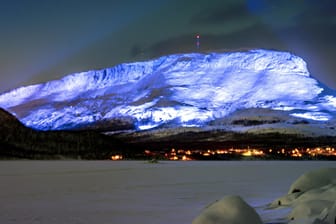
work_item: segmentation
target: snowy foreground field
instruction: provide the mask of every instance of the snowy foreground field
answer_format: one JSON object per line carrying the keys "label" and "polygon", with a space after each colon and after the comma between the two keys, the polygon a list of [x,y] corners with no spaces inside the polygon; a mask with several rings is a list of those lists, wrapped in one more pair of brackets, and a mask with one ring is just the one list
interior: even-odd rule
{"label": "snowy foreground field", "polygon": [[336,168],[336,162],[320,161],[262,161],[178,162],[163,161],[157,164],[150,164],[143,161],[123,161],[119,162],[105,161],[1,161],[0,166],[0,224],[15,223],[47,223],[51,224],[70,223],[149,224],[191,224],[195,218],[200,215],[205,207],[215,201],[229,195],[239,195],[258,212],[264,223],[288,223],[281,219],[287,216],[291,209],[264,209],[274,200],[287,194],[292,183],[304,173],[326,167]]}

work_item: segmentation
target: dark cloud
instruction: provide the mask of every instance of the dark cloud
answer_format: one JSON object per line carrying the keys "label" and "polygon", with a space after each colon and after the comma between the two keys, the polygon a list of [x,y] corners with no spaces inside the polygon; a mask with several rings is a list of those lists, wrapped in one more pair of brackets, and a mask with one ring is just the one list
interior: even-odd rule
{"label": "dark cloud", "polygon": [[333,62],[336,57],[336,46],[335,42],[336,38],[336,24],[327,23],[322,23],[318,24],[307,24],[287,29],[282,30],[281,35],[279,35],[287,44],[290,49],[298,55],[304,58],[312,75],[325,84],[332,88],[336,88],[336,63]]}
{"label": "dark cloud", "polygon": [[199,51],[203,52],[216,51],[226,51],[252,49],[257,48],[274,49],[278,49],[282,50],[286,49],[286,45],[281,41],[275,33],[266,26],[262,24],[258,24],[232,33],[226,34],[217,34],[205,33],[201,35],[200,42],[200,47],[198,50],[196,47],[196,40],[193,32],[188,35],[177,36],[173,38],[157,42],[144,51],[152,57],[174,53]]}
{"label": "dark cloud", "polygon": [[148,58],[155,57],[167,54],[186,52],[203,51],[203,52],[212,51],[223,51],[242,50],[260,48],[288,51],[300,56],[304,58],[312,75],[316,78],[332,88],[336,88],[336,63],[333,62],[336,57],[336,24],[318,24],[306,26],[298,25],[285,28],[274,29],[274,27],[270,27],[265,24],[259,23],[236,32],[225,34],[218,34],[204,33],[201,37],[201,45],[200,49],[196,49],[194,34],[184,35],[160,41],[143,50]]}
{"label": "dark cloud", "polygon": [[141,55],[143,51],[141,47],[137,44],[136,44],[132,46],[130,52],[130,56],[131,58],[135,58]]}
{"label": "dark cloud", "polygon": [[[271,0],[214,0],[210,1],[196,0],[177,1],[179,0],[145,1],[141,2],[132,0],[116,1],[103,0],[82,2],[78,0],[72,1],[61,0],[51,4],[38,1],[27,2],[22,0],[9,1],[0,8],[0,25],[2,29],[0,61],[0,92],[25,84],[31,84],[59,78],[66,74],[94,69],[109,67],[120,63],[147,59],[173,53],[204,51],[234,50],[254,48],[264,48],[290,51],[304,58],[307,62],[310,70],[314,76],[331,87],[336,88],[336,64],[334,60],[336,56],[336,1],[332,0]],[[200,50],[196,48],[195,33],[201,34]]]}
{"label": "dark cloud", "polygon": [[308,2],[310,3],[309,8],[312,10],[310,11],[318,12],[322,17],[329,16],[336,16],[336,1],[332,0],[326,0],[316,1],[312,0]]}
{"label": "dark cloud", "polygon": [[206,8],[202,10],[193,16],[190,20],[190,24],[200,25],[209,24],[213,25],[214,24],[219,24],[232,21],[239,20],[243,18],[252,17],[252,16],[249,12],[245,4],[239,4],[241,3],[237,4],[222,4],[210,9]]}
{"label": "dark cloud", "polygon": [[[297,20],[299,21],[299,25],[301,26],[305,26],[309,28],[309,26],[320,25],[324,26],[327,25],[332,25],[336,24],[336,16],[334,12],[333,13],[324,11],[316,10],[307,10],[298,16]],[[336,8],[335,11],[336,13]]]}

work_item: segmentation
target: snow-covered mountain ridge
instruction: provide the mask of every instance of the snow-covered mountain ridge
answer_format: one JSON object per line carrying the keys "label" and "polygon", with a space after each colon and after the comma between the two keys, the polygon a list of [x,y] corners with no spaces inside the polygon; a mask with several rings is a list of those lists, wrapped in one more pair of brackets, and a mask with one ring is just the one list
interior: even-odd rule
{"label": "snow-covered mountain ridge", "polygon": [[328,121],[334,118],[336,107],[336,95],[334,91],[328,90],[310,75],[304,60],[299,57],[287,52],[264,50],[253,50],[245,52],[215,53],[204,54],[196,53],[171,55],[144,62],[126,63],[107,69],[77,73],[66,76],[62,79],[16,89],[0,95],[0,106],[14,114],[27,126],[42,130],[51,130],[72,129],[116,120],[132,124],[136,130],[150,129],[162,125],[167,125],[177,127],[204,126],[215,120],[222,119],[236,111],[251,108],[259,108],[286,111],[292,116],[321,121]]}

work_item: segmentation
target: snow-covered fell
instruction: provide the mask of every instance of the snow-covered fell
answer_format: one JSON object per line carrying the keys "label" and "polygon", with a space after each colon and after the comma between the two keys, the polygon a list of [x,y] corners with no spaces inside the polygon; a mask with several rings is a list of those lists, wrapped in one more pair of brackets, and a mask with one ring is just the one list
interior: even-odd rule
{"label": "snow-covered fell", "polygon": [[214,53],[204,54],[198,53],[180,54],[165,56],[150,61],[121,64],[111,68],[95,71],[82,72],[66,76],[62,79],[16,89],[0,95],[0,106],[14,114],[27,126],[43,130],[51,130],[70,129],[111,120],[131,120],[138,130],[149,129],[166,124],[176,126],[202,126],[214,120],[222,118],[240,109],[255,108],[266,108],[277,110],[287,111],[291,116],[322,121],[327,121],[333,118],[336,110],[336,95],[333,91],[327,90],[316,80],[310,76],[305,61],[299,57],[287,52],[264,50],[252,50],[246,52]]}

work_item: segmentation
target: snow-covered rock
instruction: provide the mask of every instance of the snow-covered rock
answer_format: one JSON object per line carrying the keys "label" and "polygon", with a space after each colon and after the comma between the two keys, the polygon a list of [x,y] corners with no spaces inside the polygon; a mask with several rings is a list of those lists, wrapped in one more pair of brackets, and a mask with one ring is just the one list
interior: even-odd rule
{"label": "snow-covered rock", "polygon": [[168,124],[177,127],[203,126],[214,120],[223,118],[238,110],[253,108],[267,108],[274,110],[286,111],[290,116],[319,121],[328,121],[334,118],[336,107],[336,94],[322,85],[310,75],[304,60],[290,53],[267,50],[253,50],[245,52],[213,53],[204,54],[198,53],[180,54],[164,56],[150,61],[121,64],[111,68],[95,71],[82,72],[66,76],[62,79],[16,89],[0,95],[0,106],[14,114],[27,126],[43,130],[50,130],[71,129],[94,124],[98,122],[113,120],[133,120],[137,130],[149,129]]}
{"label": "snow-covered rock", "polygon": [[335,183],[336,185],[336,168],[325,168],[323,169],[315,170],[304,174],[301,176],[291,185],[288,193],[299,192],[306,192],[310,190],[318,188],[331,184]]}
{"label": "snow-covered rock", "polygon": [[213,203],[207,207],[202,211],[200,215],[193,220],[192,224],[240,224],[263,224],[259,216],[254,209],[247,204],[241,197],[237,196],[227,196],[222,199]]}
{"label": "snow-covered rock", "polygon": [[328,210],[326,210],[325,215],[325,216],[321,218],[323,218],[325,223],[334,224],[336,223],[336,201],[335,201],[332,207]]}
{"label": "snow-covered rock", "polygon": [[296,223],[299,224],[299,223],[303,224],[314,223],[335,224],[326,220],[328,217],[332,216],[332,213],[330,213],[330,210],[333,205],[333,202],[324,200],[310,200],[312,201],[307,201],[304,203],[300,203],[294,207],[292,211],[289,215],[289,219],[292,221],[288,222],[292,224]]}
{"label": "snow-covered rock", "polygon": [[[336,168],[322,168],[320,169],[311,171],[304,174],[297,179],[290,187],[289,193],[275,200],[266,209],[270,215],[273,212],[274,219],[268,220],[269,218],[263,217],[265,223],[302,224],[336,224]],[[247,204],[240,196],[226,196],[223,199],[216,201],[208,206],[193,220],[192,224],[217,224],[221,223],[226,224],[246,224],[263,223],[261,218],[256,211],[261,212],[260,207],[255,209]]]}
{"label": "snow-covered rock", "polygon": [[273,202],[271,204],[270,208],[292,207],[293,208],[288,216],[289,224],[335,224],[336,220],[336,168],[325,168],[323,169],[315,170],[304,174],[295,181],[291,186],[287,195],[277,199]]}

